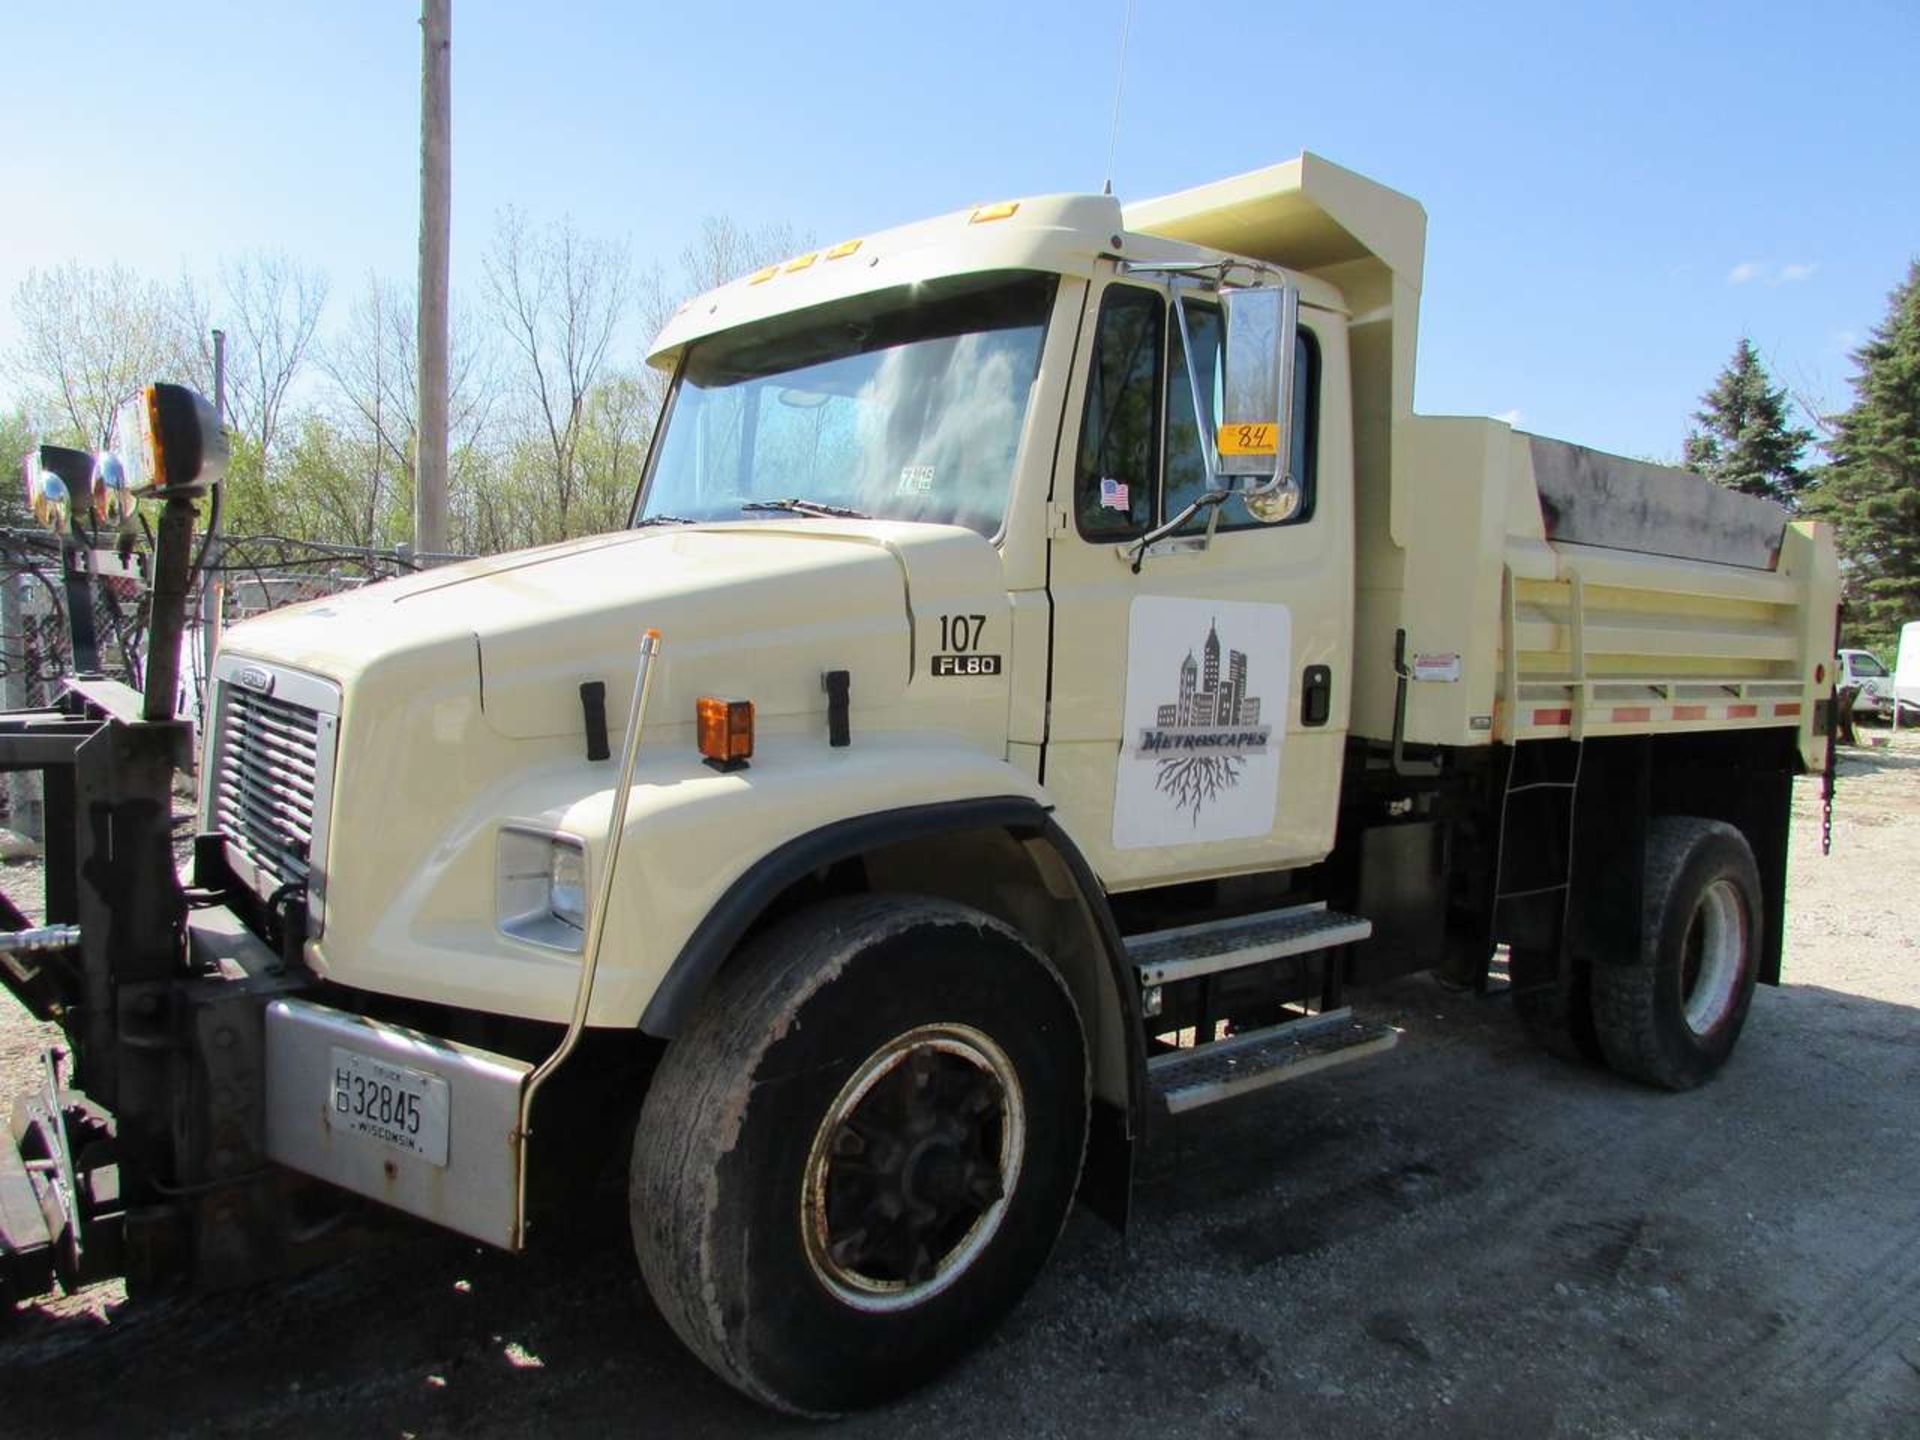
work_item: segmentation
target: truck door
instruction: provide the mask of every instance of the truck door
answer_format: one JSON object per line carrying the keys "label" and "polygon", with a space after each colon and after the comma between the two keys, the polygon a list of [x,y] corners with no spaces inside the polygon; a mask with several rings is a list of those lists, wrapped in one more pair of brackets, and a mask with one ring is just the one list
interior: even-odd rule
{"label": "truck door", "polygon": [[[1211,443],[1216,413],[1197,426],[1180,329],[1167,289],[1111,275],[1089,292],[1091,344],[1080,355],[1053,480],[1049,580],[1054,628],[1044,781],[1069,829],[1110,888],[1119,889],[1316,862],[1332,846],[1347,721],[1353,602],[1350,423],[1347,410],[1345,333],[1340,316],[1302,306],[1297,345],[1292,434],[1294,473],[1304,481],[1304,502],[1284,523],[1262,524],[1237,497],[1223,504],[1210,542],[1205,513],[1131,565],[1136,541],[1205,489],[1202,440]],[[1184,304],[1204,411],[1214,406],[1223,321],[1204,291],[1188,291]]]}

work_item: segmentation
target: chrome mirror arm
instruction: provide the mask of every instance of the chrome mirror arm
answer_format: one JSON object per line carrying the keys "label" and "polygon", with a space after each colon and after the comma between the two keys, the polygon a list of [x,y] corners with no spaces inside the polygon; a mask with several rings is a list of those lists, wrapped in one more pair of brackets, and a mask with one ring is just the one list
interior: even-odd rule
{"label": "chrome mirror arm", "polygon": [[1212,446],[1208,443],[1206,422],[1203,416],[1203,398],[1184,303],[1184,293],[1176,287],[1173,293],[1173,304],[1193,410],[1195,439],[1200,453],[1207,490],[1211,492],[1217,488],[1216,461]]}
{"label": "chrome mirror arm", "polygon": [[1140,537],[1131,548],[1129,555],[1131,572],[1136,574],[1140,572],[1146,554],[1152,545],[1174,534],[1204,508],[1213,508],[1206,539],[1210,541],[1218,514],[1218,508],[1235,492],[1225,489],[1206,491],[1186,506],[1173,517]]}

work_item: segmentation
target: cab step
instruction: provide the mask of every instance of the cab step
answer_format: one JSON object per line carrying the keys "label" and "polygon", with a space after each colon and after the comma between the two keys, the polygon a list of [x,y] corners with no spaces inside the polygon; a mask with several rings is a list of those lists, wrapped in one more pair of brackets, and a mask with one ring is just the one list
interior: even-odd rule
{"label": "cab step", "polygon": [[1368,939],[1372,931],[1372,921],[1327,909],[1322,901],[1257,914],[1138,934],[1127,939],[1127,950],[1143,987],[1164,985],[1295,955],[1312,953]]}
{"label": "cab step", "polygon": [[1177,1114],[1384,1052],[1396,1045],[1401,1032],[1382,1022],[1357,1019],[1345,1008],[1322,1015],[1288,1022],[1209,1043],[1155,1055],[1148,1060],[1149,1085],[1169,1113]]}

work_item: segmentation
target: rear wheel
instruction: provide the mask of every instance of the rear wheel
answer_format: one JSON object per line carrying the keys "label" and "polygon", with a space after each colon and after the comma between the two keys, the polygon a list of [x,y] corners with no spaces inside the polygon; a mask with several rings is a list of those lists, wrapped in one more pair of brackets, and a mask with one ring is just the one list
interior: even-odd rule
{"label": "rear wheel", "polygon": [[1063,1225],[1078,1177],[1087,1129],[1087,1059],[1076,1009],[1056,971],[1014,932],[980,912],[938,900],[865,896],[814,908],[762,936],[723,973],[687,1031],[670,1046],[644,1104],[635,1143],[630,1202],[636,1250],[650,1290],[676,1332],[722,1378],[761,1402],[793,1413],[830,1414],[875,1403],[921,1383],[977,1343],[1036,1277]]}
{"label": "rear wheel", "polygon": [[1662,817],[1651,824],[1647,846],[1641,954],[1628,963],[1602,963],[1593,968],[1594,1020],[1606,1061],[1618,1072],[1663,1088],[1690,1089],[1711,1077],[1730,1056],[1744,1024],[1756,982],[1764,913],[1757,868],[1745,836],[1728,824],[1689,817]]}

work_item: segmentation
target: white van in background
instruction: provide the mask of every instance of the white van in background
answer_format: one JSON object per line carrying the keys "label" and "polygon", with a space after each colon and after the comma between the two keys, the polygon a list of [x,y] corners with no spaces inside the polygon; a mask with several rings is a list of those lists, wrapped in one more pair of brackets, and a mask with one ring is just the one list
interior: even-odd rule
{"label": "white van in background", "polygon": [[1912,621],[1903,626],[1898,647],[1893,686],[1899,705],[1898,723],[1920,722],[1920,621]]}
{"label": "white van in background", "polygon": [[1838,657],[1841,670],[1839,682],[1841,688],[1851,688],[1857,691],[1852,712],[1857,716],[1885,716],[1890,714],[1892,701],[1892,675],[1882,661],[1869,650],[1850,648],[1839,650]]}
{"label": "white van in background", "polygon": [[1920,621],[1903,627],[1898,663],[1892,672],[1872,651],[1856,648],[1842,649],[1837,653],[1841,669],[1839,683],[1842,688],[1854,688],[1857,692],[1853,707],[1854,716],[1893,720],[1896,688],[1902,705],[1901,722],[1908,724],[1920,722]]}

